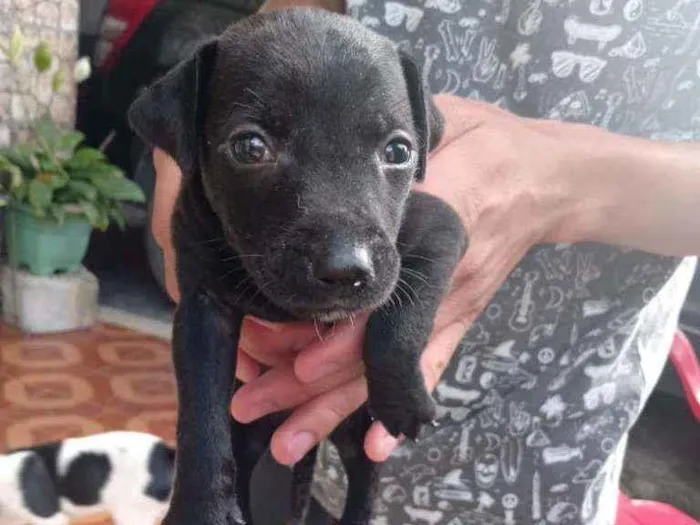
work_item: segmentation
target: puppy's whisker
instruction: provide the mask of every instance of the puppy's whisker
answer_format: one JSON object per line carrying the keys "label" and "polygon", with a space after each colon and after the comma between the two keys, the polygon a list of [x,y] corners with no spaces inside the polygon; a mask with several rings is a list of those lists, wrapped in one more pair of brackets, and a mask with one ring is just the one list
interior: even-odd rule
{"label": "puppy's whisker", "polygon": [[394,308],[394,307],[398,307],[398,304],[396,300],[396,295],[394,291],[392,291],[392,293],[389,298],[389,302],[391,307]]}
{"label": "puppy's whisker", "polygon": [[252,89],[249,87],[245,87],[245,91],[252,95],[257,101],[264,105],[265,103],[264,99],[257,93]]}
{"label": "puppy's whisker", "polygon": [[401,271],[406,273],[411,276],[419,280],[429,287],[431,286],[427,279],[425,275],[418,271],[407,268],[402,268]]}
{"label": "puppy's whisker", "polygon": [[409,292],[413,294],[413,298],[415,302],[420,303],[421,301],[418,291],[407,281],[403,280],[404,285],[408,288]]}
{"label": "puppy's whisker", "polygon": [[413,258],[426,261],[431,263],[438,262],[436,260],[431,258],[415,254],[408,254],[401,257],[406,258]]}
{"label": "puppy's whisker", "polygon": [[[412,306],[415,306],[415,302],[410,292],[415,292],[408,282],[404,280],[401,278],[399,278],[399,289],[401,289],[408,299]],[[403,286],[407,287],[408,289],[407,291]]]}
{"label": "puppy's whisker", "polygon": [[417,270],[410,268],[403,267],[401,270],[410,273],[410,274],[422,277],[425,279],[429,278],[428,277],[427,275]]}
{"label": "puppy's whisker", "polygon": [[273,281],[273,279],[269,279],[269,280],[265,282],[261,285],[257,287],[257,290],[255,294],[251,297],[250,302],[252,303],[258,295],[264,291],[264,289],[268,287]]}
{"label": "puppy's whisker", "polygon": [[232,292],[233,293],[237,292],[239,288],[245,284],[246,284],[252,279],[250,275],[246,275],[236,286]]}
{"label": "puppy's whisker", "polygon": [[224,236],[217,236],[219,237],[215,237],[199,242],[199,244],[208,244],[216,242],[222,242],[226,239],[225,238]]}
{"label": "puppy's whisker", "polygon": [[239,259],[250,258],[260,257],[264,257],[263,255],[259,254],[238,254],[228,257],[227,257],[221,260],[221,262],[227,262]]}
{"label": "puppy's whisker", "polygon": [[248,104],[246,104],[239,102],[234,102],[233,101],[232,106],[250,110],[250,111],[254,111],[257,109],[253,106]]}
{"label": "puppy's whisker", "polygon": [[392,292],[392,298],[395,299],[395,303],[397,308],[399,309],[403,309],[403,301],[401,297],[400,290],[400,284],[401,283],[397,282],[396,286]]}
{"label": "puppy's whisker", "polygon": [[245,286],[242,291],[237,297],[234,304],[238,304],[243,298],[250,288],[250,287],[252,283],[252,278],[247,278],[235,288],[239,289],[238,288],[241,284],[245,283]]}
{"label": "puppy's whisker", "polygon": [[400,278],[400,280],[404,286],[416,301],[419,301],[419,297],[417,292],[415,288],[411,285],[411,283],[402,278]]}
{"label": "puppy's whisker", "polygon": [[217,237],[211,238],[206,240],[194,242],[189,242],[187,243],[195,247],[205,246],[206,245],[219,244],[223,246],[225,245],[225,239],[222,235]]}
{"label": "puppy's whisker", "polygon": [[406,291],[402,288],[401,284],[397,284],[397,298],[399,298],[400,306],[401,310],[405,307],[403,305],[403,301],[402,297],[407,299],[409,303],[411,302],[410,297]]}
{"label": "puppy's whisker", "polygon": [[319,340],[320,341],[324,341],[324,339],[319,328],[318,323],[318,319],[316,318],[314,318],[314,326],[317,337]]}

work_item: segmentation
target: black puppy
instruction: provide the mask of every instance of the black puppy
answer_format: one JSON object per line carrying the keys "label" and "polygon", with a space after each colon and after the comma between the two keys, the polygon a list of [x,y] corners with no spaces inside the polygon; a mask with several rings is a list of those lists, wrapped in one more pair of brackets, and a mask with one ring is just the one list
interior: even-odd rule
{"label": "black puppy", "polygon": [[[175,488],[166,525],[250,523],[248,484],[252,470],[280,419],[279,414],[251,425],[235,424],[229,415],[240,326],[245,313],[280,322],[296,320],[331,323],[365,311],[372,312],[367,326],[364,353],[369,389],[369,407],[356,413],[331,437],[340,451],[349,477],[349,492],[342,524],[368,523],[373,494],[374,468],[363,452],[363,437],[373,415],[393,434],[414,437],[435,415],[434,403],[425,386],[418,362],[432,330],[436,311],[467,245],[460,217],[445,203],[423,193],[411,192],[412,182],[424,178],[427,151],[441,139],[442,119],[422,85],[420,71],[412,60],[389,41],[348,18],[315,9],[293,8],[253,16],[237,23],[151,86],[133,105],[128,116],[133,128],[147,142],[165,150],[177,160],[185,176],[172,222],[181,300],[175,319],[173,348],[179,398],[178,451]],[[302,523],[315,454],[311,453],[295,469],[297,495],[292,522]]]}

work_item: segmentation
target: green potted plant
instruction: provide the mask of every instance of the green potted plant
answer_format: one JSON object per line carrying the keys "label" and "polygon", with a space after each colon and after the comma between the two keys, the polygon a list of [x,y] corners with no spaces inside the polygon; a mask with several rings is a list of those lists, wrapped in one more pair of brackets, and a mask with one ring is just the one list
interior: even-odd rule
{"label": "green potted plant", "polygon": [[[48,275],[58,272],[72,272],[79,268],[86,253],[92,229],[106,230],[110,224],[115,223],[123,230],[126,222],[121,206],[124,201],[142,202],[146,199],[140,187],[128,179],[119,168],[111,164],[102,150],[82,145],[85,137],[80,133],[57,125],[51,115],[50,109],[53,98],[65,81],[64,69],[57,62],[49,46],[42,41],[33,51],[31,64],[40,75],[51,75],[51,94],[48,100],[40,101],[36,92],[21,88],[24,40],[20,31],[15,29],[8,45],[0,47],[11,67],[19,90],[30,99],[25,106],[25,114],[29,115],[29,136],[26,141],[0,150],[0,168],[2,189],[8,196],[6,244],[11,262],[38,275]],[[81,58],[74,69],[74,81],[81,82],[89,76],[89,62]]]}

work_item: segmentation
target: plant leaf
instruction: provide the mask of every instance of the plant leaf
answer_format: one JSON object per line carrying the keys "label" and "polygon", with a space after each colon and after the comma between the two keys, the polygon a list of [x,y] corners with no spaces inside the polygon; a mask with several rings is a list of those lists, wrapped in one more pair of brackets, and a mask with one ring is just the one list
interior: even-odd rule
{"label": "plant leaf", "polygon": [[10,161],[7,157],[0,155],[0,173],[7,173],[10,177],[10,181],[9,188],[16,188],[24,182],[22,171],[19,166]]}
{"label": "plant leaf", "polygon": [[69,178],[66,174],[58,172],[40,172],[36,178],[53,189],[58,189],[63,187],[69,182]]}
{"label": "plant leaf", "polygon": [[52,92],[56,94],[60,90],[64,83],[65,79],[65,73],[63,69],[59,67],[54,73],[52,79]]}
{"label": "plant leaf", "polygon": [[64,160],[70,159],[74,154],[75,148],[81,144],[86,137],[81,132],[75,131],[68,131],[61,134],[56,143],[56,153],[58,158]]}
{"label": "plant leaf", "polygon": [[6,158],[25,172],[31,172],[35,170],[35,156],[36,148],[26,144],[22,144],[10,149],[5,149],[0,152]]}
{"label": "plant leaf", "polygon": [[28,185],[24,184],[13,189],[12,188],[11,194],[14,200],[20,203],[25,202],[26,197],[28,192]]}
{"label": "plant leaf", "polygon": [[80,170],[89,168],[96,164],[106,162],[106,158],[105,154],[97,149],[88,147],[81,147],[75,151],[74,155],[68,162],[69,169],[74,170]]}
{"label": "plant leaf", "polygon": [[51,174],[60,171],[60,165],[49,158],[46,155],[36,156],[36,158],[38,165],[38,170],[40,175],[46,173]]}
{"label": "plant leaf", "polygon": [[67,183],[67,188],[73,191],[89,201],[93,201],[97,199],[98,192],[96,188],[91,184],[81,180],[72,180]]}
{"label": "plant leaf", "polygon": [[111,173],[98,172],[93,175],[92,181],[102,195],[107,198],[118,201],[122,201],[145,202],[145,197],[143,191],[138,184],[122,176],[116,176]]}
{"label": "plant leaf", "polygon": [[48,149],[55,150],[61,136],[61,132],[51,118],[42,118],[37,121],[35,125],[35,131],[37,135],[37,138],[44,142]]}
{"label": "plant leaf", "polygon": [[24,49],[24,38],[19,26],[14,26],[10,41],[9,54],[9,60],[13,65],[17,65]]}
{"label": "plant leaf", "polygon": [[98,209],[99,215],[99,219],[97,224],[97,228],[102,231],[106,231],[109,226],[109,215],[107,209],[104,207],[99,207]]}
{"label": "plant leaf", "polygon": [[100,221],[100,214],[97,207],[94,203],[90,202],[82,202],[81,207],[91,225],[97,228]]}
{"label": "plant leaf", "polygon": [[42,41],[36,48],[34,54],[33,59],[36,70],[40,73],[43,73],[49,70],[51,67],[53,59],[50,47],[46,42]]}
{"label": "plant leaf", "polygon": [[125,229],[127,224],[127,220],[121,208],[117,205],[112,208],[109,213],[110,219],[111,217],[121,230]]}
{"label": "plant leaf", "polygon": [[51,203],[53,195],[53,190],[50,185],[47,184],[38,179],[34,179],[29,184],[28,200],[32,207],[39,216],[44,216],[46,212],[46,209]]}

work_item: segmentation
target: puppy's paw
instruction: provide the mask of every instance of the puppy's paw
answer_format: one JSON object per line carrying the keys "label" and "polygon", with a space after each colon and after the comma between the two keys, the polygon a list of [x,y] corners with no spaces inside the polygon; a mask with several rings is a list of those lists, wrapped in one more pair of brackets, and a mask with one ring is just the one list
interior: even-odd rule
{"label": "puppy's paw", "polygon": [[436,416],[436,405],[432,398],[426,391],[409,395],[404,395],[399,401],[380,394],[370,395],[369,408],[371,416],[381,422],[390,434],[395,437],[401,435],[413,440],[417,438],[424,425],[434,423]]}

